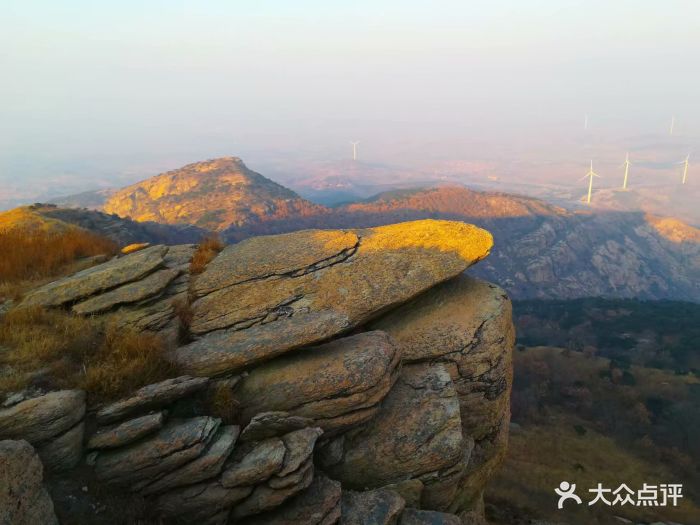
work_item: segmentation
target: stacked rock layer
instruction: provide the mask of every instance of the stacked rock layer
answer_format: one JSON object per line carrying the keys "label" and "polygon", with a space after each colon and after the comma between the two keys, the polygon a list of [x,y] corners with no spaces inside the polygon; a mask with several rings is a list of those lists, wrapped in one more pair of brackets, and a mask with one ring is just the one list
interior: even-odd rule
{"label": "stacked rock layer", "polygon": [[[328,231],[315,230],[251,239],[225,248],[198,277],[186,272],[193,246],[149,247],[33,291],[24,303],[71,310],[78,315],[112,315],[139,329],[164,333],[173,344],[168,357],[183,375],[142,388],[128,397],[86,413],[84,392],[54,392],[28,399],[16,394],[0,412],[0,439],[23,439],[35,446],[47,469],[64,476],[81,461],[90,466],[98,482],[149,501],[155,515],[166,522],[278,524],[479,524],[484,488],[503,458],[507,441],[514,333],[509,300],[501,289],[463,274],[468,267],[487,256],[493,242],[488,232],[460,222],[420,221],[364,230]],[[223,421],[209,410],[207,400],[223,391],[232,415]],[[188,328],[179,326],[173,302],[184,298],[190,303],[192,321]],[[192,338],[181,345],[175,335],[187,329]],[[62,400],[50,419],[44,414]]]}

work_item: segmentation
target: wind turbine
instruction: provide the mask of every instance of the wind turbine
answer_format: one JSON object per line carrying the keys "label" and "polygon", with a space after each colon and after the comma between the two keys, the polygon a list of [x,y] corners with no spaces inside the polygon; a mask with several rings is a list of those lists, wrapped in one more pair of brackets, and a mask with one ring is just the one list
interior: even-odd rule
{"label": "wind turbine", "polygon": [[353,161],[356,161],[357,159],[357,145],[361,142],[357,141],[355,142],[350,142],[350,143],[353,147]]}
{"label": "wind turbine", "polygon": [[583,177],[578,180],[582,180],[588,177],[589,179],[589,185],[587,199],[587,204],[591,203],[592,190],[593,184],[593,177],[601,177],[593,171],[593,164],[591,159],[589,172]]}
{"label": "wind turbine", "polygon": [[675,116],[672,116],[669,130],[669,134],[672,135],[673,135],[675,124]]}
{"label": "wind turbine", "polygon": [[623,190],[627,189],[628,176],[631,163],[629,159],[629,152],[628,154],[627,152],[625,161],[623,165],[624,167],[624,173]]}
{"label": "wind turbine", "polygon": [[685,167],[683,169],[682,184],[686,184],[687,176],[689,165],[689,153],[681,164]]}

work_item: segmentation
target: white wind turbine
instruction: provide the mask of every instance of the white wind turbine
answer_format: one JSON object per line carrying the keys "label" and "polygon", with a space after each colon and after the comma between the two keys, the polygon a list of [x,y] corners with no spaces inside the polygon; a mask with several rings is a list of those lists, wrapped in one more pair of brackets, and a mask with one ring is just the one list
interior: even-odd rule
{"label": "white wind turbine", "polygon": [[587,204],[591,203],[592,190],[593,184],[593,177],[601,177],[593,171],[593,165],[591,159],[589,172],[583,177],[578,180],[582,180],[589,177],[589,185],[587,199]]}
{"label": "white wind turbine", "polygon": [[627,186],[629,170],[631,163],[629,159],[629,152],[628,154],[627,152],[625,161],[623,165],[624,167],[624,172],[623,189],[626,190]]}
{"label": "white wind turbine", "polygon": [[353,161],[356,161],[357,159],[357,145],[361,142],[357,141],[355,142],[350,142],[350,143],[353,147]]}
{"label": "white wind turbine", "polygon": [[689,154],[688,154],[683,162],[679,163],[683,165],[683,169],[682,184],[686,184],[689,165]]}

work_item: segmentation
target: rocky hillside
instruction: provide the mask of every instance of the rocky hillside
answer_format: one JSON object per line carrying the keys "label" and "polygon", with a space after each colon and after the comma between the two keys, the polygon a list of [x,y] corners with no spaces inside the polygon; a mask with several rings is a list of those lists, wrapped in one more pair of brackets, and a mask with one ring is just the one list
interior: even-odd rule
{"label": "rocky hillside", "polygon": [[[360,230],[314,230],[248,240],[225,248],[198,276],[189,275],[187,263],[195,249],[190,246],[152,246],[36,289],[14,308],[42,308],[97,320],[107,317],[147,333],[165,336],[173,377],[141,388],[117,400],[97,403],[91,390],[73,389],[46,391],[46,378],[22,391],[5,393],[0,414],[0,457],[10,491],[0,493],[0,521],[11,523],[56,523],[55,513],[62,523],[215,523],[311,525],[450,525],[483,524],[483,491],[504,457],[507,442],[514,337],[510,301],[499,287],[463,274],[466,269],[488,256],[493,240],[487,231],[459,222],[421,221]],[[189,315],[178,315],[177,301],[185,300]],[[50,475],[42,486],[42,466]]]}
{"label": "rocky hillside", "polygon": [[[320,217],[308,217],[265,225],[266,232],[277,229],[284,231],[317,226],[321,223],[328,227],[370,227],[399,221],[433,218],[467,221],[492,231],[495,242],[493,256],[475,271],[479,276],[503,286],[515,298],[551,298],[566,299],[590,296],[631,297],[646,299],[673,299],[700,302],[700,230],[671,219],[663,219],[639,212],[570,212],[533,198],[497,193],[479,192],[460,187],[447,186],[436,188],[387,192],[367,201],[336,208]],[[225,232],[233,240],[261,232],[255,229],[234,229]]]}
{"label": "rocky hillside", "polygon": [[174,226],[149,222],[137,222],[94,210],[71,208],[63,208],[50,204],[35,204],[0,213],[0,232],[19,229],[29,232],[39,229],[45,231],[61,231],[68,228],[77,227],[108,238],[122,246],[141,242],[174,244],[196,242],[207,235],[208,231],[189,225]]}
{"label": "rocky hillside", "polygon": [[104,205],[105,212],[139,221],[151,221],[168,224],[187,224],[218,231],[231,227],[243,227],[272,220],[283,220],[289,217],[302,217],[321,212],[323,208],[303,199],[290,190],[247,168],[239,158],[227,157],[192,164],[151,178],[123,189],[110,196]]}

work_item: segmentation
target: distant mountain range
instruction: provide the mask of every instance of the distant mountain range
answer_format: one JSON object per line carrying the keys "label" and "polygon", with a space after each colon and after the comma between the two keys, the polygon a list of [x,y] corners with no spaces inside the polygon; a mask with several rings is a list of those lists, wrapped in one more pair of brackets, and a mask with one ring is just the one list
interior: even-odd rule
{"label": "distant mountain range", "polygon": [[535,198],[488,191],[476,191],[455,185],[385,192],[365,200],[330,208],[305,200],[292,191],[248,169],[239,158],[229,157],[192,164],[152,178],[109,195],[103,209],[126,219],[164,223],[176,228],[186,226],[216,231],[232,243],[251,236],[286,232],[309,228],[366,227],[421,218],[437,218],[467,221],[491,230],[495,239],[495,247],[490,257],[472,272],[502,285],[516,298],[574,298],[590,296],[653,299],[665,298],[700,302],[700,230],[673,219],[664,219],[641,212],[603,210],[569,211]]}

